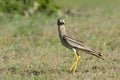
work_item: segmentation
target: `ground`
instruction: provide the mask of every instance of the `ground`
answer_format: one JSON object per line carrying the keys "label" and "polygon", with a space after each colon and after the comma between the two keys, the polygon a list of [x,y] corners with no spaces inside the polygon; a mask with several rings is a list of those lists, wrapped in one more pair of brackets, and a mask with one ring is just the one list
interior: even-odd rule
{"label": "ground", "polygon": [[[103,5],[104,1],[98,2],[94,0],[93,0],[93,4],[92,2],[84,2],[84,0],[80,2],[74,2],[74,3],[78,4],[74,6],[70,3],[68,3],[68,7],[66,4],[65,6],[67,0],[65,2],[61,2],[62,9],[58,13],[58,15],[53,14],[52,16],[46,16],[42,14],[33,15],[29,16],[13,15],[0,14],[0,79],[3,80],[14,80],[12,79],[21,80],[119,80],[120,78],[120,23],[120,15],[119,6],[117,3],[120,1],[116,1],[114,4],[111,0],[109,6]],[[81,58],[78,64],[77,70],[74,75],[71,73],[67,72],[67,70],[72,64],[75,59],[75,56],[72,51],[67,49],[61,45],[60,41],[58,36],[57,25],[56,23],[58,18],[62,16],[62,17],[65,17],[66,21],[66,27],[68,31],[71,34],[91,47],[101,51],[103,56],[104,56],[105,60],[102,60],[95,57],[87,54],[83,52],[79,52],[81,56]],[[80,7],[79,5],[78,3],[80,3]],[[56,4],[58,3],[57,1]]]}

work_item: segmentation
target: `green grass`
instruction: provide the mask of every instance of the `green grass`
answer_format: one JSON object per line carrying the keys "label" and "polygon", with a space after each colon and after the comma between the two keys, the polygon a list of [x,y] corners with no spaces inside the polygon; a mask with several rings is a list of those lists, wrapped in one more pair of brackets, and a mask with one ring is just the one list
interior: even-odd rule
{"label": "green grass", "polygon": [[[104,61],[97,58],[93,56],[85,54],[86,53],[81,52],[81,59],[79,62],[76,73],[73,76],[72,74],[67,72],[67,70],[75,59],[73,52],[67,49],[61,45],[58,35],[56,21],[59,16],[53,15],[50,17],[41,14],[33,15],[29,17],[22,16],[15,14],[17,15],[0,15],[0,79],[3,80],[14,80],[12,79],[19,80],[119,80],[120,78],[120,48],[120,26],[119,21],[120,23],[119,7],[114,6],[109,8],[110,7],[103,7],[98,6],[94,7],[87,7],[86,5],[85,9],[82,7],[72,8],[72,10],[76,10],[75,11],[74,15],[70,15],[66,13],[64,13],[64,17],[66,18],[66,27],[69,32],[74,36],[81,40],[82,40],[91,47],[101,51],[102,52],[105,59]],[[64,11],[65,7],[64,9],[63,7],[63,13]],[[64,4],[67,3],[66,1]],[[112,1],[111,4],[113,5]],[[62,2],[61,5],[63,5]],[[80,15],[77,14],[80,13]]]}

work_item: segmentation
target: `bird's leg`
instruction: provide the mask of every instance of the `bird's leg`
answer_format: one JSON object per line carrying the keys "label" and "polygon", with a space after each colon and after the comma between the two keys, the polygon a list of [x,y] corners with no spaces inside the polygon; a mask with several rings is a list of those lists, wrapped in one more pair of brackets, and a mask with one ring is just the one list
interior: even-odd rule
{"label": "bird's leg", "polygon": [[72,70],[74,74],[75,71],[79,60],[80,60],[80,56],[76,51],[75,56],[76,56],[76,60],[72,65],[69,70],[71,72]]}
{"label": "bird's leg", "polygon": [[77,52],[76,57],[76,62],[75,60],[76,64],[74,67],[73,72],[74,73],[75,72],[79,59],[80,61],[80,56]]}

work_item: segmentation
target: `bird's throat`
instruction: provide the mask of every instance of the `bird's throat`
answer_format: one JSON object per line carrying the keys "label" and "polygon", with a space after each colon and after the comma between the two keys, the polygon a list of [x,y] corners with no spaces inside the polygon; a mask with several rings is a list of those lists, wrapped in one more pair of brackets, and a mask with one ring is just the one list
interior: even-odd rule
{"label": "bird's throat", "polygon": [[59,35],[62,37],[66,34],[65,25],[61,25],[58,27],[59,33]]}

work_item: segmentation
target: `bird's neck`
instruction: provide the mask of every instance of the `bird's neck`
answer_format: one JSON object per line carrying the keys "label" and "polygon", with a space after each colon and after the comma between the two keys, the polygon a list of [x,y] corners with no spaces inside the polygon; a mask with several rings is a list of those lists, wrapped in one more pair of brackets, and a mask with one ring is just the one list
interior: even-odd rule
{"label": "bird's neck", "polygon": [[66,34],[65,25],[59,25],[58,27],[59,35],[62,37]]}

